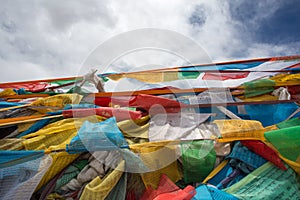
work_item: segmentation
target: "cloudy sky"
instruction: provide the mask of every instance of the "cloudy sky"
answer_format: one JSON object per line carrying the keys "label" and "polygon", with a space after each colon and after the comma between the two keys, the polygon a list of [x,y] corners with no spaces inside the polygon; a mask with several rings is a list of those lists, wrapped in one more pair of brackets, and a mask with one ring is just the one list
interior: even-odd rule
{"label": "cloudy sky", "polygon": [[[234,60],[252,58],[300,54],[300,1],[294,0],[255,0],[251,1],[243,0],[235,0],[185,1],[177,0],[167,1],[155,0],[133,1],[86,0],[76,1],[67,0],[63,1],[57,0],[48,1],[44,0],[1,0],[0,15],[0,63],[1,69],[0,82],[27,80],[81,75],[82,69],[86,66],[94,68],[106,68],[100,72],[116,71],[120,72],[138,69],[147,69],[146,63],[155,64],[159,67],[167,65],[179,65],[184,64],[183,59],[175,59],[171,56],[162,56],[166,52],[156,51],[146,56],[128,53],[124,56],[129,49],[120,52],[105,49],[103,45],[114,38],[117,43],[115,50],[130,46],[133,40],[139,41],[139,37],[132,37],[128,40],[123,38],[118,40],[118,36],[131,31],[147,28],[169,31],[181,35],[201,47],[206,54],[206,59],[201,55],[194,54],[188,62],[195,64],[200,63]],[[106,59],[113,51],[114,57],[113,65],[109,68],[103,65],[102,61],[87,62],[100,45],[101,49],[98,59],[105,55]],[[176,37],[168,41],[176,44]],[[139,59],[144,61],[144,63],[134,61]],[[153,60],[147,60],[150,56]]]}

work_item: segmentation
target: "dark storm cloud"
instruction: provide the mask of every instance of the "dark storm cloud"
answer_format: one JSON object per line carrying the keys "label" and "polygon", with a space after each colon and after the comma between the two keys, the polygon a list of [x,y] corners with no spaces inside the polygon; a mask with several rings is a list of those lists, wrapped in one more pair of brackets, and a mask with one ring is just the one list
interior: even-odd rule
{"label": "dark storm cloud", "polygon": [[196,27],[200,27],[205,24],[206,19],[205,8],[203,5],[197,5],[194,10],[192,14],[189,18],[189,23]]}
{"label": "dark storm cloud", "polygon": [[231,1],[230,7],[230,11],[232,16],[234,20],[241,22],[242,26],[240,26],[241,32],[251,37],[251,39],[260,43],[274,44],[278,45],[285,44],[291,44],[300,41],[300,4],[299,0],[281,1],[268,1],[267,2],[257,0],[249,1],[243,0],[245,1]]}

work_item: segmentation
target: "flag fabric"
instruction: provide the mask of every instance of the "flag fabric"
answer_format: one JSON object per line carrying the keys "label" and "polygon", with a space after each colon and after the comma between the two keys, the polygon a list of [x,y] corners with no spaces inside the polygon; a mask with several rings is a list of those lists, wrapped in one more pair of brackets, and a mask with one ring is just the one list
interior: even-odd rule
{"label": "flag fabric", "polygon": [[225,192],[229,193],[235,196],[240,199],[274,199],[300,199],[300,193],[299,182],[298,184],[295,172],[289,167],[287,171],[283,171],[268,162],[259,168],[254,171],[239,182],[227,189],[225,189]]}
{"label": "flag fabric", "polygon": [[93,123],[86,121],[83,123],[77,135],[73,137],[69,144],[66,145],[67,152],[72,153],[76,153],[92,151],[111,150],[116,150],[120,148],[124,148],[128,147],[128,145],[124,138],[123,134],[122,134],[117,126],[115,118],[110,118],[102,122],[97,123]]}
{"label": "flag fabric", "polygon": [[299,177],[300,171],[300,145],[299,141],[300,111],[299,104],[300,88],[299,75],[300,55],[185,66],[170,67],[162,69],[115,73],[109,72],[96,75],[105,82],[104,91],[94,93],[98,89],[86,80],[87,75],[73,77],[5,83],[0,84],[0,199],[125,199],[129,200],[144,199],[233,199],[299,199],[300,189]]}
{"label": "flag fabric", "polygon": [[30,151],[0,151],[1,164],[0,169],[0,198],[4,200],[15,199],[30,199],[41,180],[51,165],[52,161],[51,157],[48,155],[44,155],[44,151],[36,151],[38,152]]}

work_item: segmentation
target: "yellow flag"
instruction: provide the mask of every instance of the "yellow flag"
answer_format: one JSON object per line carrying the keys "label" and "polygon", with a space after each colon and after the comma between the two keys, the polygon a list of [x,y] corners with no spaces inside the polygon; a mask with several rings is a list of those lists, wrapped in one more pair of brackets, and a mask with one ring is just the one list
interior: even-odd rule
{"label": "yellow flag", "polygon": [[276,85],[276,86],[289,85],[300,85],[300,74],[298,73],[296,74],[280,74],[270,78],[270,79],[275,81]]}
{"label": "yellow flag", "polygon": [[17,138],[4,138],[0,140],[0,150],[20,150],[24,149],[24,147],[22,143],[22,141],[25,139]]}
{"label": "yellow flag", "polygon": [[[74,118],[64,119],[53,123],[48,125],[41,129],[36,132],[27,135],[22,137],[24,140],[22,142],[26,150],[44,150],[47,152],[60,149],[65,149],[66,144],[70,142],[72,138],[76,135],[79,128],[80,128],[84,121],[98,122],[104,120],[105,118],[98,116],[90,116],[83,118]],[[38,187],[39,188],[46,183],[67,166],[77,158],[80,154],[69,154],[65,152],[60,152],[56,153],[52,153],[50,154],[53,160],[53,162],[41,181]]]}
{"label": "yellow flag", "polygon": [[9,88],[5,89],[4,90],[0,92],[0,98],[8,96],[15,95],[17,94],[13,89]]}
{"label": "yellow flag", "polygon": [[[46,106],[51,108],[32,108],[37,111],[43,113],[44,113],[52,111],[56,108],[57,109],[61,109],[65,107],[65,105],[70,104],[79,104],[83,96],[78,94],[61,94],[52,96],[49,97],[41,98],[37,100],[30,105],[35,106]],[[54,107],[52,108],[50,107]]]}
{"label": "yellow flag", "polygon": [[221,138],[218,139],[218,142],[229,142],[239,140],[251,140],[251,139],[264,141],[264,134],[265,130],[261,123],[259,121],[251,120],[245,120],[233,119],[231,120],[215,120],[214,123],[217,124],[218,128],[219,129],[221,134]]}
{"label": "yellow flag", "polygon": [[148,139],[149,122],[150,118],[149,116],[145,116],[140,119],[134,120],[126,120],[118,122],[117,124],[120,130],[121,130],[125,137],[132,138],[139,138]]}
{"label": "yellow flag", "polygon": [[183,79],[178,75],[178,71],[150,71],[148,72],[138,72],[119,74],[114,74],[108,75],[108,78],[113,79],[111,80],[117,81],[121,79],[122,78],[132,78],[138,80],[142,82],[151,83],[155,83],[172,81],[180,79]]}
{"label": "yellow flag", "polygon": [[161,141],[159,142],[151,142],[135,145],[130,146],[130,148],[133,152],[138,153],[140,157],[144,163],[148,168],[150,172],[144,173],[141,176],[144,183],[146,187],[150,186],[156,189],[160,180],[161,174],[165,174],[174,182],[176,182],[182,178],[182,174],[179,170],[177,165],[176,148],[175,144],[179,142],[165,141]]}
{"label": "yellow flag", "polygon": [[119,164],[116,169],[115,169],[101,180],[99,176],[93,179],[90,183],[86,185],[82,194],[80,198],[80,200],[87,200],[85,199],[94,200],[103,200],[108,196],[110,192],[116,185],[123,174],[123,173],[125,169],[125,162],[123,159]]}

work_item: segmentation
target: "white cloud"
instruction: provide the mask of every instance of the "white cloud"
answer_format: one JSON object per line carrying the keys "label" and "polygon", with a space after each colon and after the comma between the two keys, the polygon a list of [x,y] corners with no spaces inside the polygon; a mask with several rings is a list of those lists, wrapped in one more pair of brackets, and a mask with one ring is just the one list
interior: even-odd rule
{"label": "white cloud", "polygon": [[1,72],[0,77],[1,75],[1,82],[12,82],[26,79],[26,77],[30,77],[30,80],[36,80],[49,78],[53,78],[57,77],[57,74],[51,70],[44,68],[39,65],[34,64],[34,63],[22,61],[15,61],[17,62],[11,61],[6,61],[0,60]]}
{"label": "white cloud", "polygon": [[81,22],[93,24],[101,24],[104,26],[112,28],[114,27],[117,19],[114,17],[114,13],[112,13],[108,6],[109,1],[105,0],[106,1],[97,1],[91,0],[79,1],[75,1],[69,0],[62,2],[58,0],[52,1],[44,1],[40,4],[44,9],[49,17],[52,26],[58,31],[65,31],[69,29],[77,24]]}

